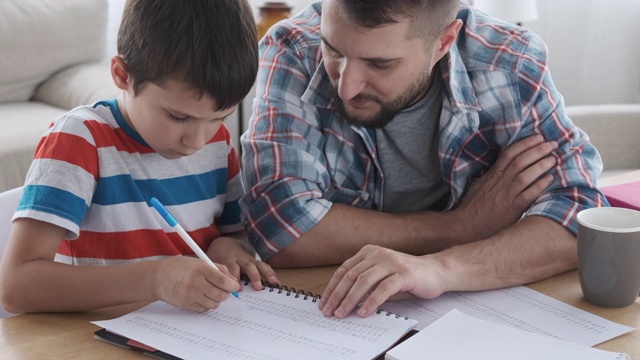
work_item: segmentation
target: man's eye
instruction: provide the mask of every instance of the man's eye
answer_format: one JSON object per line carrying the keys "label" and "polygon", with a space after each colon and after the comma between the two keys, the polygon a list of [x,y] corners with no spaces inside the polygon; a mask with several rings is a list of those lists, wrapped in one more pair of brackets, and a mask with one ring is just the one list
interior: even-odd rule
{"label": "man's eye", "polygon": [[377,69],[381,70],[385,70],[391,68],[392,65],[388,63],[372,63],[372,66]]}

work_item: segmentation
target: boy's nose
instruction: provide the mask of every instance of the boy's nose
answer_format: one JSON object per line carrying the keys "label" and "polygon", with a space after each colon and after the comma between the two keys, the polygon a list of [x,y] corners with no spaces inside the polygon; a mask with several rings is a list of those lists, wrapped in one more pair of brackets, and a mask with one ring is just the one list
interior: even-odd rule
{"label": "boy's nose", "polygon": [[182,139],[182,143],[189,148],[197,151],[203,148],[208,141],[206,127],[202,124],[194,124],[194,125],[189,127],[189,128],[183,135]]}

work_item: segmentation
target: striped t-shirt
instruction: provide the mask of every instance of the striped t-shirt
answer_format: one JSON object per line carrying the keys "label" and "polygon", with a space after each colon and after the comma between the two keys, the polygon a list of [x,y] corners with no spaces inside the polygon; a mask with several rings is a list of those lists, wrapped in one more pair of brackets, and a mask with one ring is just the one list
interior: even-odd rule
{"label": "striped t-shirt", "polygon": [[193,155],[172,160],[165,159],[148,146],[136,131],[124,120],[114,99],[76,108],[56,119],[40,141],[27,177],[22,198],[13,219],[32,218],[66,228],[67,234],[56,253],[56,261],[81,265],[109,265],[134,260],[156,259],[181,254],[194,254],[149,203],[150,197],[156,197],[163,203],[205,252],[213,240],[223,234],[242,230],[238,200],[244,193],[237,153],[231,144],[229,132],[224,125],[204,147]]}

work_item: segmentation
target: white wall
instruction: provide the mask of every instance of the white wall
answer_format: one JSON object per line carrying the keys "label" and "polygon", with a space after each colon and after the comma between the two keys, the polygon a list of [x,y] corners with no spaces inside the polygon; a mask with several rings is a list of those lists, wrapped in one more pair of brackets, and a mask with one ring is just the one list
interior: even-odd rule
{"label": "white wall", "polygon": [[539,19],[524,25],[539,34],[548,45],[549,53],[549,66],[556,85],[565,96],[566,105],[600,104],[609,103],[640,103],[640,16],[640,0],[538,0]]}

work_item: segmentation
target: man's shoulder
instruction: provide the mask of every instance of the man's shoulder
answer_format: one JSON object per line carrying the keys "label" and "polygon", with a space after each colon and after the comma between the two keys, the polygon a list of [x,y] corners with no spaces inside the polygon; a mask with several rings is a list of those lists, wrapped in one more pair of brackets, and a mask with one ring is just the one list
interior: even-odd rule
{"label": "man's shoulder", "polygon": [[468,71],[500,71],[515,72],[520,68],[523,61],[531,61],[541,64],[545,64],[547,60],[547,49],[546,45],[539,36],[529,29],[493,18],[469,6],[462,6],[457,16],[463,23],[456,45],[458,51]]}
{"label": "man's shoulder", "polygon": [[321,2],[317,2],[309,5],[296,15],[288,19],[282,21],[271,27],[266,36],[270,37],[280,43],[282,43],[296,51],[302,51],[308,48],[313,48],[320,45],[320,26],[322,10]]}

